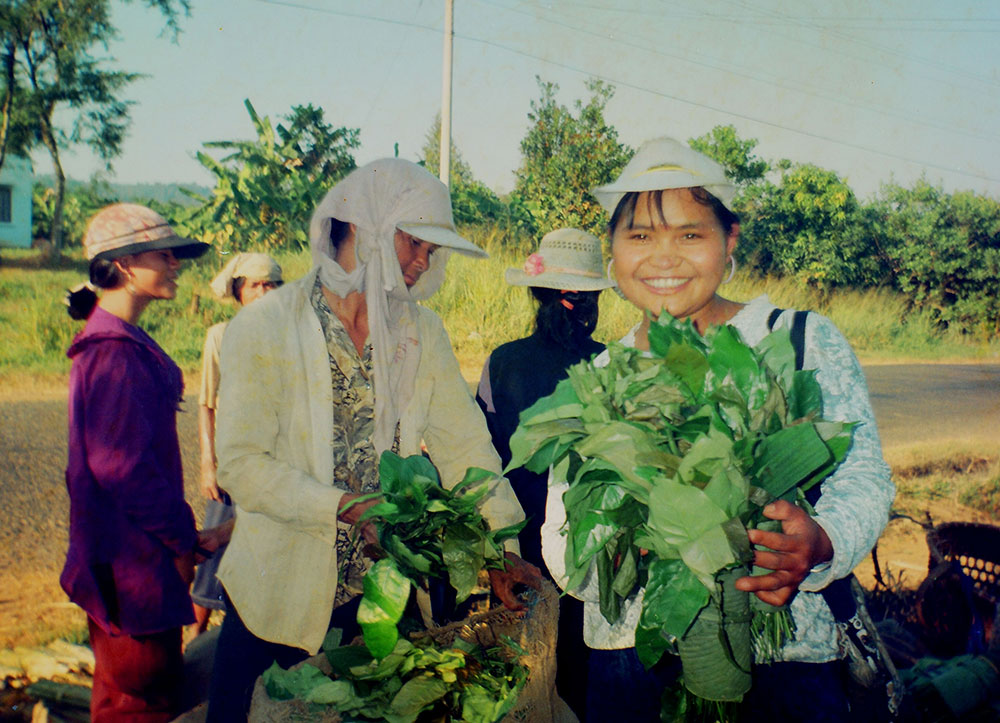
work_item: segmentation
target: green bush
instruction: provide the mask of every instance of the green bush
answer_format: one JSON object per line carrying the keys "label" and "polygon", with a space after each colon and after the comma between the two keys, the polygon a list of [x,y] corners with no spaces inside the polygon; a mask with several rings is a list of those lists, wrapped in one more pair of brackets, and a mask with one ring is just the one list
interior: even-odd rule
{"label": "green bush", "polygon": [[896,185],[883,186],[878,203],[882,249],[894,273],[896,287],[905,294],[915,308],[929,311],[938,323],[984,338],[1000,336],[1000,202],[968,192],[948,194],[922,180],[909,189]]}

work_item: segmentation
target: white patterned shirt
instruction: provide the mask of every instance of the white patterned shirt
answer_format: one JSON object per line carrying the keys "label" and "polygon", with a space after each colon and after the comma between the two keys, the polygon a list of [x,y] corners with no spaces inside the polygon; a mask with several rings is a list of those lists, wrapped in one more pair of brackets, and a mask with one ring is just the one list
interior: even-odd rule
{"label": "white patterned shirt", "polygon": [[[789,608],[796,626],[795,638],[782,649],[783,660],[819,663],[838,658],[837,630],[832,615],[819,591],[834,580],[847,576],[867,555],[884,529],[895,493],[889,467],[885,462],[863,371],[846,338],[828,318],[814,312],[807,315],[803,369],[817,369],[817,380],[822,390],[824,418],[834,421],[858,422],[848,454],[838,469],[822,483],[815,520],[829,536],[834,552],[833,560],[818,568],[803,581]],[[569,593],[585,601],[584,638],[589,647],[601,649],[632,648],[644,596],[641,589],[624,602],[620,619],[612,626],[600,612],[596,570],[592,569],[580,587]],[[565,480],[550,479],[545,522],[542,528],[543,556],[557,583],[565,583],[565,510],[561,499],[568,486]],[[754,347],[770,332],[767,319],[775,307],[764,294],[747,303],[728,323],[739,331],[746,343]],[[774,328],[791,327],[792,310],[781,315]],[[635,327],[620,341],[627,346],[635,346]],[[609,363],[606,351],[594,359],[598,367]]]}

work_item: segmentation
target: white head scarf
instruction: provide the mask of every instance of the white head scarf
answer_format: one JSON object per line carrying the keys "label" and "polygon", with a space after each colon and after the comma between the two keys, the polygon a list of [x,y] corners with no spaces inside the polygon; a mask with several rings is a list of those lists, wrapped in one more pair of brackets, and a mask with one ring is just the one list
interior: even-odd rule
{"label": "white head scarf", "polygon": [[[442,284],[450,249],[479,257],[487,254],[455,233],[448,188],[419,165],[400,159],[381,159],[352,172],[329,191],[317,207],[310,222],[310,240],[313,261],[323,285],[342,299],[355,290],[365,294],[375,373],[375,421],[374,446],[377,454],[392,447],[397,421],[411,399],[421,353],[415,301],[430,297]],[[405,285],[395,247],[395,232],[398,227],[415,237],[442,246],[430,256],[429,267],[411,289]],[[336,251],[330,239],[331,218],[355,225],[356,268],[348,274],[335,260]]]}
{"label": "white head scarf", "polygon": [[210,283],[210,287],[219,299],[223,300],[234,299],[232,285],[235,278],[242,277],[254,281],[263,281],[282,282],[282,269],[268,254],[254,252],[236,253]]}

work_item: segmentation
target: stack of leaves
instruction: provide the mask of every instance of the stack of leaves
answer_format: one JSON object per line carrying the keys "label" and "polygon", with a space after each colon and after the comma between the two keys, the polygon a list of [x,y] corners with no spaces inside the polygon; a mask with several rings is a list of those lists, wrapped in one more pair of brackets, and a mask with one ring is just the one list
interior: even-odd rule
{"label": "stack of leaves", "polygon": [[527,670],[515,660],[523,652],[509,638],[505,642],[507,647],[485,649],[456,637],[451,647],[437,647],[429,637],[412,642],[400,638],[387,656],[377,660],[363,645],[339,646],[339,630],[334,630],[324,645],[324,652],[332,667],[332,676],[327,676],[318,668],[308,663],[287,671],[275,664],[262,675],[269,697],[279,700],[298,699],[310,705],[316,713],[323,707],[332,707],[345,720],[366,720],[408,723],[418,720],[460,720],[472,723],[495,723],[511,710],[527,678]]}
{"label": "stack of leaves", "polygon": [[429,579],[447,577],[459,602],[465,600],[476,585],[480,571],[489,566],[500,568],[504,555],[502,543],[518,534],[524,523],[493,531],[478,510],[478,505],[489,492],[490,485],[499,475],[479,468],[469,468],[463,480],[450,491],[441,486],[436,469],[426,457],[417,454],[404,459],[386,450],[379,460],[381,491],[371,496],[383,499],[363,515],[362,521],[374,521],[385,557],[374,564],[364,579],[364,592],[358,615],[368,649],[378,659],[390,654],[397,644],[398,628],[414,585],[427,589]]}
{"label": "stack of leaves", "polygon": [[[645,589],[635,648],[644,665],[651,666],[666,652],[680,653],[685,687],[696,696],[717,701],[738,701],[750,687],[751,649],[776,651],[790,631],[787,610],[778,611],[734,589],[731,582],[748,572],[753,557],[747,527],[776,528],[761,514],[763,505],[780,498],[805,504],[803,491],[828,476],[846,455],[854,425],[822,420],[822,395],[813,371],[796,371],[794,349],[784,329],[768,335],[755,349],[748,346],[732,326],[715,327],[701,337],[690,323],[664,316],[649,329],[650,355],[619,344],[608,345],[609,363],[601,368],[587,362],[574,366],[552,394],[521,413],[521,424],[511,440],[512,468],[522,465],[540,474],[552,467],[553,478],[570,483],[563,499],[567,515],[566,566],[569,590],[579,587],[590,569],[596,566],[601,610],[608,622],[617,622],[625,599]],[[768,634],[751,641],[751,617],[754,631]]]}

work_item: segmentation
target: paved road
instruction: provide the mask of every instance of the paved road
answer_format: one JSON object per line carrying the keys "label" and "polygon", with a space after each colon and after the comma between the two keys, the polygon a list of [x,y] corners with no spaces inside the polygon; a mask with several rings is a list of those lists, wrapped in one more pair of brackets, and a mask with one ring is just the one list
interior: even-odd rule
{"label": "paved road", "polygon": [[[65,399],[0,403],[0,570],[16,565],[57,568],[65,553],[68,506],[64,485],[66,412]],[[868,367],[866,371],[883,441],[886,447],[942,438],[997,440],[1000,431],[1000,365],[895,365]],[[188,495],[199,518],[204,504],[196,489],[198,459],[196,397],[187,397],[184,412],[178,416]]]}
{"label": "paved road", "polygon": [[1000,365],[935,365],[908,364],[865,367],[875,415],[885,447],[942,439],[983,439],[996,442],[1000,439]]}

